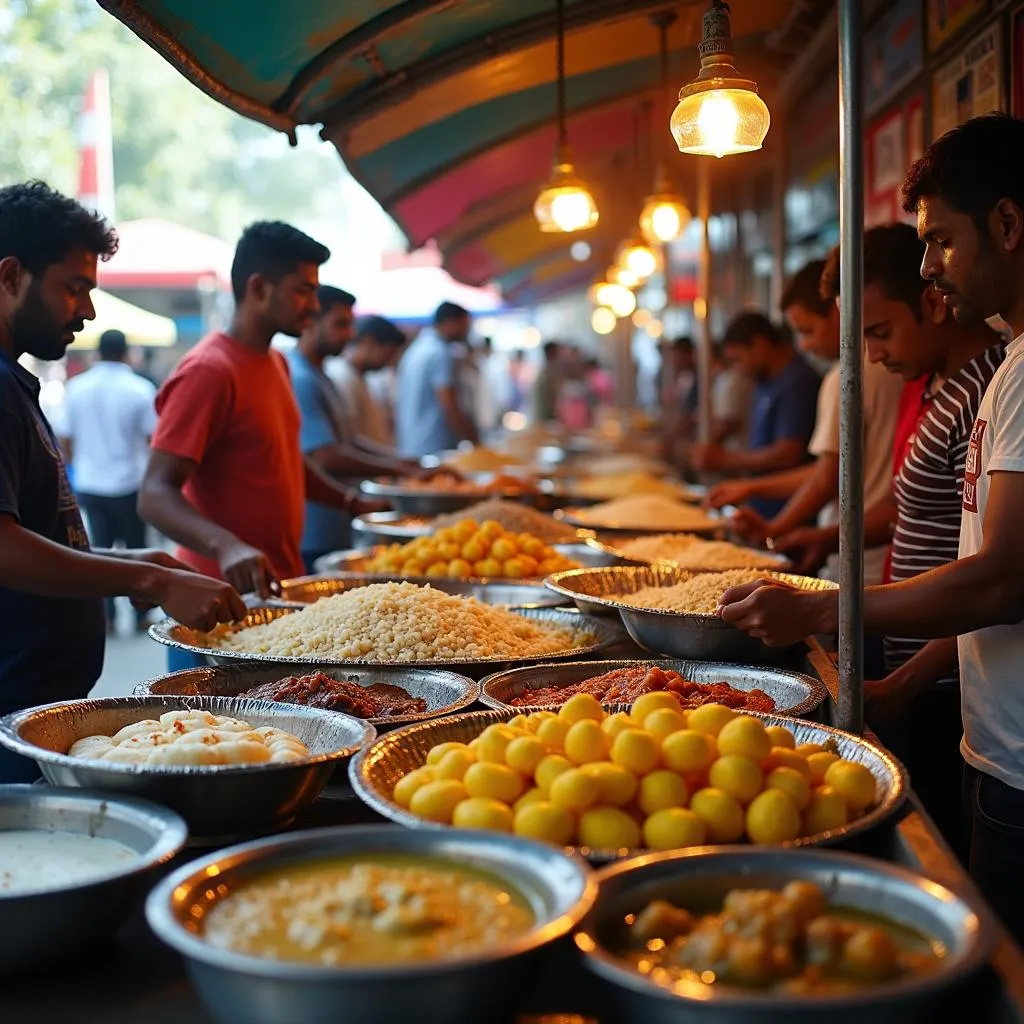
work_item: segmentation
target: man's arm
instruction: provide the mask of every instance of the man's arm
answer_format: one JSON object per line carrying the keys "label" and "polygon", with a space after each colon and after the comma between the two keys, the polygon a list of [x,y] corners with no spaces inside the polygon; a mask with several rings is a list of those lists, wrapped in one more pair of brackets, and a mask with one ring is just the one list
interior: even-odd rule
{"label": "man's arm", "polygon": [[814,463],[806,463],[794,468],[763,476],[740,480],[724,482],[714,485],[709,491],[704,503],[709,507],[716,508],[729,504],[740,504],[751,498],[788,499],[798,491],[814,472]]}
{"label": "man's arm", "polygon": [[714,461],[718,463],[707,468],[732,475],[747,474],[767,474],[790,469],[798,466],[806,460],[806,441],[799,438],[784,438],[762,448],[737,451],[721,451]]}
{"label": "man's arm", "polygon": [[209,629],[219,622],[233,621],[244,617],[245,608],[238,596],[228,585],[201,575],[178,571],[150,563],[72,550],[50,541],[24,528],[10,515],[0,513],[0,586],[25,593],[48,597],[95,598],[127,596],[139,604],[160,606],[177,619],[194,628]]}
{"label": "man's arm", "polygon": [[477,442],[477,433],[475,425],[459,406],[456,390],[453,386],[443,386],[435,388],[435,394],[449,426],[459,439]]}
{"label": "man's arm", "polygon": [[188,549],[217,562],[225,579],[241,593],[254,592],[266,597],[276,580],[274,569],[265,555],[245,543],[229,531],[205,518],[183,494],[183,488],[198,468],[196,461],[153,448],[139,497],[139,512],[143,519],[166,536]]}
{"label": "man's arm", "polygon": [[807,522],[815,516],[830,502],[837,498],[839,481],[839,454],[825,453],[818,456],[810,473],[786,505],[768,525],[769,536],[778,537]]}
{"label": "man's arm", "polygon": [[331,475],[341,477],[367,477],[387,474],[399,476],[419,472],[419,467],[413,467],[408,463],[394,456],[390,457],[363,451],[356,447],[344,444],[329,444],[306,453],[306,458],[319,469]]}
{"label": "man's arm", "polygon": [[896,721],[906,716],[917,696],[931,685],[943,679],[955,675],[958,669],[958,647],[956,637],[931,640],[906,662],[883,679],[864,682],[865,709],[870,721],[875,725]]}

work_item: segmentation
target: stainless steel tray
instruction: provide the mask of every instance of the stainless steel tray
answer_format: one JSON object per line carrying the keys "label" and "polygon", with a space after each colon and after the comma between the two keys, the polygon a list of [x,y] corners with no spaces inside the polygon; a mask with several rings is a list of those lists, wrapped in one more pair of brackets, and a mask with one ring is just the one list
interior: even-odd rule
{"label": "stainless steel tray", "polygon": [[[392,798],[394,786],[400,778],[424,764],[431,747],[444,742],[471,742],[489,725],[508,721],[521,711],[509,708],[501,711],[473,712],[410,726],[387,734],[368,746],[350,763],[349,772],[353,787],[361,799],[377,812],[406,827],[435,829],[451,827],[419,818],[395,803]],[[874,806],[859,818],[843,827],[781,844],[787,848],[829,845],[844,841],[875,827],[896,813],[906,798],[908,783],[904,767],[881,747],[866,739],[823,725],[783,716],[756,714],[767,725],[780,725],[792,730],[797,744],[834,742],[840,757],[861,763],[871,771],[881,795]],[[586,849],[576,851],[599,863],[614,860],[623,855],[621,851]],[[625,706],[616,705],[612,708],[626,710]]]}
{"label": "stainless steel tray", "polygon": [[[397,512],[367,513],[352,520],[351,527],[355,543],[362,547],[370,547],[382,544],[410,541],[430,533],[432,526],[432,518],[425,516],[412,516]],[[318,561],[318,571],[330,571],[319,568],[319,561],[325,561],[333,556],[327,556]]]}
{"label": "stainless steel tray", "polygon": [[[657,565],[644,567],[620,567],[574,570],[550,576],[544,583],[557,593],[574,601],[579,609],[589,614],[617,612],[632,639],[645,649],[661,656],[708,661],[745,662],[776,658],[786,649],[767,647],[761,640],[713,615],[635,608],[623,603],[622,598],[647,586],[665,586],[684,581],[698,575],[688,570]],[[778,580],[811,590],[836,590],[836,584],[826,580],[774,572],[762,572],[763,577]]]}
{"label": "stainless steel tray", "polygon": [[[513,609],[556,607],[569,603],[566,599],[547,589],[541,580],[460,580],[440,578],[410,578],[405,581],[426,585],[448,594],[475,599],[485,604]],[[395,579],[391,576],[367,574],[363,572],[331,569],[323,575],[304,577],[282,582],[279,596],[264,603],[270,604],[303,605],[358,587]],[[366,562],[371,553],[366,553],[367,558],[357,558],[358,552],[338,552],[319,561],[330,560],[332,565],[360,565]]]}
{"label": "stainless steel tray", "polygon": [[650,527],[639,524],[599,524],[589,520],[587,508],[575,506],[554,510],[553,516],[566,524],[610,536],[633,536],[674,532],[686,532],[704,536],[713,536],[724,535],[728,527],[727,519],[713,511],[707,513],[707,523],[677,529],[673,531],[666,530],[663,526]]}
{"label": "stainless steel tray", "polygon": [[[665,660],[618,660],[545,664],[493,673],[481,680],[481,702],[491,708],[499,710],[511,707],[508,701],[538,689],[572,685],[618,669],[642,665],[675,671],[688,680],[704,684],[724,682],[739,690],[760,689],[773,698],[776,704],[775,713],[799,717],[812,715],[821,706],[828,692],[820,680],[795,671],[757,666],[669,659]],[[522,714],[524,707],[520,706],[515,709]]]}
{"label": "stainless steel tray", "polygon": [[521,502],[525,504],[536,506],[544,500],[543,494],[524,488],[511,488],[490,489],[482,486],[477,490],[449,492],[404,486],[389,478],[382,478],[375,480],[365,480],[360,485],[362,492],[390,503],[396,512],[412,516],[435,516],[459,510],[484,500],[495,499]]}
{"label": "stainless steel tray", "polygon": [[[468,707],[478,699],[481,686],[475,681],[455,673],[434,669],[391,670],[385,669],[345,669],[329,665],[310,665],[304,672],[321,672],[333,678],[356,683],[361,686],[383,683],[402,687],[412,696],[427,700],[427,710],[420,714],[366,719],[379,731],[460,711]],[[233,697],[262,684],[274,682],[295,674],[284,669],[254,665],[233,665],[229,666],[189,669],[157,677],[137,685],[134,691],[137,696],[192,696]]]}
{"label": "stainless steel tray", "polygon": [[[561,652],[516,657],[498,656],[486,659],[447,659],[442,662],[376,662],[364,659],[337,659],[286,657],[228,651],[211,646],[205,634],[190,629],[169,618],[150,627],[149,635],[160,643],[206,657],[214,664],[262,663],[280,665],[301,665],[364,666],[386,668],[441,668],[455,665],[465,669],[514,663],[532,663],[581,657],[609,647],[623,640],[624,632],[619,624],[585,615],[570,609],[524,609],[513,612],[531,620],[574,630],[580,639],[578,645]],[[254,608],[236,628],[244,628],[268,622],[296,611],[297,606],[278,606]]]}

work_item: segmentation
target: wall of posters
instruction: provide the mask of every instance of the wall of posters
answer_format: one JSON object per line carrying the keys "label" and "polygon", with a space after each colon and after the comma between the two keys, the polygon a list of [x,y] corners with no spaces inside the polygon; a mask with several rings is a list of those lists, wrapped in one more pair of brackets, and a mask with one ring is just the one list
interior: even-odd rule
{"label": "wall of posters", "polygon": [[868,226],[904,220],[916,221],[902,211],[899,194],[907,169],[924,153],[924,95],[919,93],[915,95],[904,104],[880,118],[866,129],[865,219]]}
{"label": "wall of posters", "polygon": [[959,54],[934,74],[932,88],[932,136],[935,140],[957,125],[971,117],[1004,107],[1001,67],[1001,41],[1000,22],[996,21],[966,44]]}
{"label": "wall of posters", "polygon": [[928,20],[928,44],[931,51],[938,49],[951,39],[975,17],[987,9],[988,0],[928,0],[927,8]]}
{"label": "wall of posters", "polygon": [[1016,117],[1024,116],[1024,4],[1012,11],[1010,24],[1011,96],[1011,111]]}
{"label": "wall of posters", "polygon": [[869,115],[881,106],[920,72],[923,60],[922,8],[919,0],[893,0],[878,22],[865,34],[865,100]]}

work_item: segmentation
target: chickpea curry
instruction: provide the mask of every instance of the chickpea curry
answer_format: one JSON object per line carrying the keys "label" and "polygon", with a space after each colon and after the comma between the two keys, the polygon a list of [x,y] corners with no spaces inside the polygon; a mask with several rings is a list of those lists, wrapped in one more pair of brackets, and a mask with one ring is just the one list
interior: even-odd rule
{"label": "chickpea curry", "polygon": [[698,916],[665,900],[654,900],[639,913],[626,917],[628,948],[621,952],[630,965],[656,982],[670,986],[680,981],[720,984],[791,995],[836,996],[936,969],[945,950],[909,927],[859,911],[828,905],[823,891],[812,883],[793,881],[780,890],[732,890],[726,897],[720,912]]}

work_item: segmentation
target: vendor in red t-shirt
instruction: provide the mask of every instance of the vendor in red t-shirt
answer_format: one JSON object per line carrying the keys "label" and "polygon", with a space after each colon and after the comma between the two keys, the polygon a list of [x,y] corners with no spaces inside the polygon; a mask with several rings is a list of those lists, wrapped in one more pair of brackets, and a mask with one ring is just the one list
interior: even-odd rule
{"label": "vendor in red t-shirt", "polygon": [[237,306],[228,331],[211,333],[186,355],[159,393],[156,402],[159,419],[139,503],[144,519],[182,546],[178,557],[198,570],[228,580],[240,593],[255,592],[265,597],[279,579],[304,573],[300,547],[306,498],[355,514],[380,505],[360,501],[357,493],[337,484],[304,458],[299,445],[300,420],[284,357],[270,346],[276,333],[297,337],[317,313],[318,269],[331,255],[326,247],[287,224],[262,222],[247,227],[238,243],[230,273]]}

